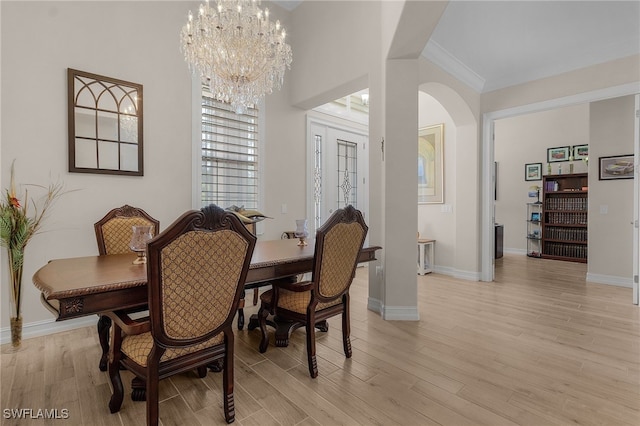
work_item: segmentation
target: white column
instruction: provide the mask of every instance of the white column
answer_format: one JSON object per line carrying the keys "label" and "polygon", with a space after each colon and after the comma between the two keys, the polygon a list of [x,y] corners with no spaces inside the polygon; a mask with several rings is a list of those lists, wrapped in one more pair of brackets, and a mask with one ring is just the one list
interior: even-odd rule
{"label": "white column", "polygon": [[385,189],[384,208],[384,230],[385,252],[384,267],[385,273],[383,318],[393,320],[418,320],[416,259],[417,225],[417,154],[418,132],[418,59],[391,59],[386,61],[385,86],[385,102],[384,121],[385,125],[384,146],[384,185]]}

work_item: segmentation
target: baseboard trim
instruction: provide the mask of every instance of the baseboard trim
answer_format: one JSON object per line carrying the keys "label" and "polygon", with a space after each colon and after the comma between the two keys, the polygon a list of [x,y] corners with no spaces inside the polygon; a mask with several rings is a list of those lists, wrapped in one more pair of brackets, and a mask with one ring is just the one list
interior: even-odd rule
{"label": "baseboard trim", "polygon": [[[27,324],[23,324],[23,339],[27,339],[75,329],[93,325],[96,326],[97,322],[97,316],[91,316],[58,322],[52,319],[32,322]],[[5,327],[0,330],[0,344],[11,343],[11,338],[10,327]]]}
{"label": "baseboard trim", "polygon": [[436,265],[434,268],[434,272],[444,275],[451,276],[455,278],[467,280],[472,281],[480,281],[481,277],[480,272],[466,271],[459,270],[454,268],[441,266]]}
{"label": "baseboard trim", "polygon": [[381,301],[380,300],[369,297],[368,300],[367,305],[367,309],[376,313],[382,315],[383,305]]}
{"label": "baseboard trim", "polygon": [[504,248],[503,252],[506,254],[510,254],[525,255],[527,254],[527,250],[526,249],[514,248]]}
{"label": "baseboard trim", "polygon": [[633,288],[633,282],[632,278],[621,277],[617,276],[604,275],[600,274],[586,273],[586,281],[592,283],[604,284],[622,287]]}
{"label": "baseboard trim", "polygon": [[382,316],[384,320],[414,321],[419,321],[419,314],[417,306],[396,306],[392,307],[386,306],[383,309]]}

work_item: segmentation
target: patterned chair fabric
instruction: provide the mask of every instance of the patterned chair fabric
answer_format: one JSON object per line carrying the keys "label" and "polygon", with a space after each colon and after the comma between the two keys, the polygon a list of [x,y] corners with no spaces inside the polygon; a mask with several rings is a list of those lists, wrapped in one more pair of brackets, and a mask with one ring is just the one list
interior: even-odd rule
{"label": "patterned chair fabric", "polygon": [[99,221],[94,224],[97,242],[100,255],[132,253],[129,245],[132,234],[132,226],[147,225],[153,226],[153,236],[157,235],[159,231],[159,221],[147,214],[144,210],[127,205],[111,210]]}
{"label": "patterned chair fabric", "polygon": [[230,423],[235,419],[233,388],[233,360],[234,338],[232,324],[242,292],[256,240],[235,215],[212,205],[197,211],[187,212],[148,244],[148,261],[147,265],[150,321],[139,324],[126,317],[114,316],[113,342],[110,356],[109,371],[113,392],[109,405],[112,414],[120,409],[123,397],[123,389],[119,371],[121,364],[146,383],[147,424],[158,424],[158,380],[196,367],[202,378],[206,373],[205,366],[221,362],[223,374],[223,403],[226,421]]}
{"label": "patterned chair fabric", "polygon": [[192,231],[182,235],[162,249],[161,262],[161,298],[163,333],[174,339],[191,339],[203,336],[220,327],[230,314],[248,246],[248,241],[232,230],[223,230],[215,233]]}
{"label": "patterned chair fabric", "polygon": [[[128,336],[122,340],[121,352],[134,362],[143,367],[147,366],[148,357],[153,347],[153,338],[150,331],[142,334]],[[161,363],[204,349],[211,346],[222,344],[224,340],[224,335],[220,333],[212,338],[202,343],[193,346],[181,348],[168,348],[164,353],[160,359]]]}
{"label": "patterned chair fabric", "polygon": [[143,226],[148,225],[153,226],[153,223],[145,218],[141,217],[117,217],[110,220],[102,226],[106,254],[118,254],[131,253],[131,249],[129,245],[132,235],[132,226]]}
{"label": "patterned chair fabric", "polygon": [[334,298],[339,296],[345,292],[352,282],[354,269],[363,242],[366,231],[357,221],[350,223],[338,223],[328,231],[324,239],[323,255],[321,261],[318,291],[321,296],[327,298]]}
{"label": "patterned chair fabric", "polygon": [[[265,352],[268,345],[268,335],[266,331],[267,317],[270,313],[284,320],[289,320],[295,323],[291,330],[304,325],[307,333],[307,352],[310,376],[316,378],[318,373],[315,352],[315,327],[327,331],[326,318],[341,314],[343,319],[343,342],[345,355],[350,358],[351,354],[349,320],[349,288],[352,282],[359,254],[364,243],[368,229],[360,212],[350,205],[345,208],[336,210],[323,226],[317,231],[314,264],[311,281],[294,284],[277,286],[261,295],[261,305],[258,316],[262,337],[259,348],[261,352]],[[276,344],[283,339],[276,335]]]}

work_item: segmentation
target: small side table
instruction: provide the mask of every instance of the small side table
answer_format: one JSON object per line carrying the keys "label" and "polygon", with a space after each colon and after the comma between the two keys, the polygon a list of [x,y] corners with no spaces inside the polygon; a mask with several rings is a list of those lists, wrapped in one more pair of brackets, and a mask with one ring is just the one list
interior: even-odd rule
{"label": "small side table", "polygon": [[420,275],[424,275],[433,272],[433,267],[435,255],[435,244],[436,240],[430,239],[418,239],[418,260],[417,273]]}

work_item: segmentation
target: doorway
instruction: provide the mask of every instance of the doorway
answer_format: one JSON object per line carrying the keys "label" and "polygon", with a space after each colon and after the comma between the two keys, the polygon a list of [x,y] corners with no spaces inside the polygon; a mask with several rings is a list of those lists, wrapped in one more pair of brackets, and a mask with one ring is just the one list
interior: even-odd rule
{"label": "doorway", "polygon": [[365,132],[341,123],[335,123],[308,116],[307,121],[307,193],[311,195],[307,197],[307,216],[310,230],[312,234],[322,225],[335,210],[350,204],[362,212],[366,220],[368,216],[368,137]]}
{"label": "doorway", "polygon": [[[538,103],[484,114],[483,119],[483,130],[482,153],[483,162],[482,183],[483,192],[482,203],[482,212],[483,216],[482,227],[482,281],[492,281],[494,276],[493,259],[488,255],[493,252],[493,225],[495,221],[495,205],[492,194],[496,178],[493,165],[495,160],[494,132],[496,120],[509,117],[563,107],[632,95],[636,95],[636,106],[634,111],[635,123],[634,144],[635,164],[638,165],[639,138],[637,86],[629,84]],[[632,280],[633,294],[633,303],[638,305],[638,290],[637,275],[639,258],[638,253],[638,235],[639,231],[637,226],[638,214],[638,201],[636,197],[632,223],[636,224],[633,229],[634,238],[632,259],[634,276]],[[634,176],[635,188],[637,188],[638,170]],[[636,189],[634,196],[638,197]]]}

